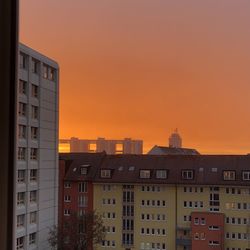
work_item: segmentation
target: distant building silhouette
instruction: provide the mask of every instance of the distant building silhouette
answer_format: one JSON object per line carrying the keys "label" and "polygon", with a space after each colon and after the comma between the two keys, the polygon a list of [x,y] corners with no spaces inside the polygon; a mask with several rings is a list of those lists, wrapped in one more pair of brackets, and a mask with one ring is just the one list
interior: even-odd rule
{"label": "distant building silhouette", "polygon": [[178,131],[177,127],[176,129],[171,135],[169,138],[169,147],[178,148],[182,148],[182,139],[178,132]]}
{"label": "distant building silhouette", "polygon": [[199,155],[200,153],[195,149],[186,148],[182,148],[182,139],[178,132],[177,128],[170,136],[169,139],[169,146],[160,146],[156,145],[147,153],[150,155]]}
{"label": "distant building silhouette", "polygon": [[91,153],[96,153],[105,151],[108,154],[142,154],[143,152],[143,141],[141,140],[133,140],[130,138],[126,138],[122,140],[107,140],[104,138],[90,139],[92,140],[86,139],[81,139],[74,137],[73,137],[69,139],[61,139],[60,142],[60,146],[67,144],[69,145],[69,152],[73,152],[74,153],[78,152]]}

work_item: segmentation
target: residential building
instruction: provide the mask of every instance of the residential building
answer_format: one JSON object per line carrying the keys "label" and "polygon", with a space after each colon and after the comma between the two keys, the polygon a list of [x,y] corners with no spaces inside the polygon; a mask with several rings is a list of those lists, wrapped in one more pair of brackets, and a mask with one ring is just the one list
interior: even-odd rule
{"label": "residential building", "polygon": [[14,249],[49,249],[48,242],[48,233],[50,228],[57,224],[58,214],[58,152],[57,148],[58,136],[58,99],[59,77],[59,68],[56,62],[24,45],[20,43],[19,48],[19,75],[17,99],[18,103],[17,114],[17,148],[16,165],[15,206],[14,219],[15,223],[14,228]]}
{"label": "residential building", "polygon": [[[127,250],[131,249],[146,250],[198,250],[202,249],[207,250],[211,249],[222,250],[243,250],[250,249],[250,190],[249,186],[250,180],[250,156],[214,155],[169,155],[165,156],[145,155],[107,155],[93,154],[91,159],[88,154],[62,154],[59,159],[62,165],[68,166],[68,171],[75,170],[77,174],[67,173],[60,177],[64,185],[64,192],[66,192],[65,183],[73,183],[81,181],[81,165],[89,164],[94,171],[88,177],[87,181],[92,183],[93,197],[88,199],[94,200],[89,208],[102,215],[107,234],[106,238],[97,248],[98,250],[107,249]],[[79,190],[70,192],[71,200],[78,200]],[[61,203],[64,207],[68,206],[60,195]],[[72,206],[72,210],[79,212],[81,208]],[[62,222],[69,215],[65,215],[60,218]]]}
{"label": "residential building", "polygon": [[122,140],[108,140],[104,138],[98,138],[95,140],[80,139],[73,137],[70,139],[60,139],[60,147],[62,151],[70,152],[74,153],[79,152],[92,153],[96,153],[105,151],[108,154],[142,154],[143,152],[143,141],[141,140],[133,140],[130,138],[126,138]]}

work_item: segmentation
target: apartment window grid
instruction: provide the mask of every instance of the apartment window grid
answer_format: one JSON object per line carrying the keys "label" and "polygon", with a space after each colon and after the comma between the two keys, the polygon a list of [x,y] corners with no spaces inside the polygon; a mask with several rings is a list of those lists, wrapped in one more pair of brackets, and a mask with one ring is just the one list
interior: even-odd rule
{"label": "apartment window grid", "polygon": [[26,115],[27,106],[26,103],[20,102],[19,103],[18,108],[18,112],[19,116],[23,117],[27,116]]}
{"label": "apartment window grid", "polygon": [[37,175],[38,171],[37,169],[31,169],[30,172],[30,182],[36,182],[37,181],[38,173]]}
{"label": "apartment window grid", "polygon": [[16,239],[16,249],[19,250],[23,250],[24,248],[24,237],[20,237]]}
{"label": "apartment window grid", "polygon": [[142,185],[141,187],[141,191],[144,192],[159,192],[164,188],[160,186],[150,186],[146,185],[148,186]]}
{"label": "apartment window grid", "polygon": [[248,181],[250,180],[250,171],[243,171],[242,174],[242,179]]}
{"label": "apartment window grid", "polygon": [[81,193],[86,193],[88,190],[88,183],[86,182],[80,182],[78,185],[78,191]]}
{"label": "apartment window grid", "polygon": [[34,119],[38,119],[39,117],[39,115],[38,106],[32,105],[31,106],[31,118]]}
{"label": "apartment window grid", "polygon": [[140,245],[140,250],[166,250],[167,248],[166,243],[148,242],[141,242]]}
{"label": "apartment window grid", "polygon": [[232,180],[235,180],[236,178],[236,172],[234,171],[229,170],[225,170],[224,172],[223,170],[223,179],[226,180],[230,180],[228,181]]}
{"label": "apartment window grid", "polygon": [[31,127],[31,139],[33,140],[37,140],[38,138],[38,128],[36,127]]}
{"label": "apartment window grid", "polygon": [[162,236],[166,236],[166,229],[164,228],[141,228],[141,235],[149,235]]}
{"label": "apartment window grid", "polygon": [[33,58],[32,57],[31,64],[31,69],[32,73],[37,74],[41,73],[40,72],[40,63],[37,59]]}
{"label": "apartment window grid", "polygon": [[65,195],[64,198],[64,202],[71,202],[71,198],[70,195]]}
{"label": "apartment window grid", "polygon": [[17,195],[17,205],[25,205],[25,192],[18,192]]}
{"label": "apartment window grid", "polygon": [[24,54],[25,53],[20,52],[19,57],[19,65],[21,69],[23,69],[27,70],[28,69],[28,65],[29,61],[28,63],[29,58],[28,55]]}
{"label": "apartment window grid", "polygon": [[71,188],[71,183],[67,181],[68,182],[64,182],[64,188]]}
{"label": "apartment window grid", "polygon": [[164,200],[143,200],[145,199],[141,200],[141,206],[152,207],[166,207],[166,201]]}
{"label": "apartment window grid", "polygon": [[29,235],[29,245],[36,244],[36,233],[32,233],[30,234]]}
{"label": "apartment window grid", "polygon": [[31,148],[30,151],[30,159],[33,160],[38,160],[38,149],[36,148]]}
{"label": "apartment window grid", "polygon": [[43,78],[46,79],[53,81],[57,80],[56,79],[56,70],[48,65],[47,64],[43,64]]}
{"label": "apartment window grid", "polygon": [[37,192],[35,189],[34,191],[30,191],[30,203],[36,203],[37,201]]}
{"label": "apartment window grid", "polygon": [[166,214],[157,214],[159,213],[155,214],[155,213],[150,214],[146,213],[147,214],[142,213],[141,216],[141,220],[152,221],[166,221]]}
{"label": "apartment window grid", "polygon": [[203,193],[204,192],[204,188],[202,187],[198,187],[188,186],[184,186],[183,188],[183,192],[187,193],[185,192],[194,193]]}
{"label": "apartment window grid", "polygon": [[26,171],[24,170],[18,170],[17,178],[17,182],[20,183],[25,183],[25,175]]}
{"label": "apartment window grid", "polygon": [[211,187],[210,186],[209,202],[209,209],[210,211],[214,211],[216,212],[220,211],[220,196],[219,191],[220,193],[220,188],[215,186]]}
{"label": "apartment window grid", "polygon": [[109,169],[101,169],[101,178],[111,178],[111,170]]}
{"label": "apartment window grid", "polygon": [[18,147],[18,160],[25,160],[26,158],[26,148],[22,147]]}
{"label": "apartment window grid", "polygon": [[167,170],[156,170],[156,178],[159,179],[167,179]]}
{"label": "apartment window grid", "polygon": [[35,211],[36,212],[31,212],[30,215],[30,224],[36,224],[37,222],[37,212]]}
{"label": "apartment window grid", "polygon": [[17,218],[17,228],[24,227],[25,225],[25,214],[21,214],[23,215],[18,215]]}
{"label": "apartment window grid", "polygon": [[80,195],[78,198],[78,203],[79,207],[87,207],[88,205],[88,197],[83,195]]}
{"label": "apartment window grid", "polygon": [[26,126],[24,125],[20,125],[22,124],[18,125],[18,138],[21,139],[26,139]]}
{"label": "apartment window grid", "polygon": [[147,179],[151,178],[151,170],[140,170],[140,178],[143,179]]}
{"label": "apartment window grid", "polygon": [[38,98],[38,86],[34,84],[32,84],[31,87],[31,97],[36,98]]}
{"label": "apartment window grid", "polygon": [[194,179],[194,170],[183,170],[181,171],[182,177],[182,179],[185,180],[190,180]]}
{"label": "apartment window grid", "polygon": [[19,94],[26,95],[27,93],[27,82],[23,80],[19,79],[18,90]]}

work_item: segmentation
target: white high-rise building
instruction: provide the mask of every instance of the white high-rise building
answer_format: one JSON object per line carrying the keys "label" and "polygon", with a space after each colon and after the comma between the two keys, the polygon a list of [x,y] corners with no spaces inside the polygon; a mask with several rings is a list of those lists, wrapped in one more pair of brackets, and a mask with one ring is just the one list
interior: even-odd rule
{"label": "white high-rise building", "polygon": [[59,67],[57,63],[43,55],[24,45],[19,44],[19,76],[17,100],[18,101],[17,114],[17,146],[15,200],[16,207],[14,216],[15,220],[14,229],[14,249],[22,249],[26,250],[37,249],[49,249],[48,242],[48,233],[50,228],[57,224],[58,190],[58,110]]}

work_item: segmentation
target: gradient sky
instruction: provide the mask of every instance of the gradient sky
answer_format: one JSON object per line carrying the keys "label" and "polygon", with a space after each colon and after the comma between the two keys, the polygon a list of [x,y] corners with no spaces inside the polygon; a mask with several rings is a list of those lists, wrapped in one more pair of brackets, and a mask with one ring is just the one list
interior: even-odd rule
{"label": "gradient sky", "polygon": [[246,153],[250,151],[250,0],[87,0],[21,0],[20,29],[20,41],[54,59],[60,64],[60,138],[67,138],[74,136],[85,138],[105,137],[110,139],[129,137],[143,139],[146,151],[155,144],[166,145],[171,132],[178,126],[185,147],[195,148],[203,153]]}

